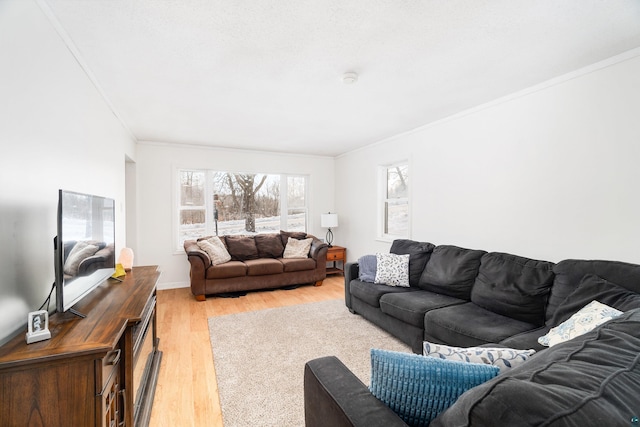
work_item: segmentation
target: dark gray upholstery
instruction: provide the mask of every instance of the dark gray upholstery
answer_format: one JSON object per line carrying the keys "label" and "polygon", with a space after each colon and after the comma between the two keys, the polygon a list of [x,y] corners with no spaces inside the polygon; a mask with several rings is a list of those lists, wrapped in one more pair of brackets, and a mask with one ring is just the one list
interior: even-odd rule
{"label": "dark gray upholstery", "polygon": [[550,296],[545,319],[550,320],[558,306],[565,300],[568,295],[572,293],[579,284],[584,276],[588,274],[593,274],[604,279],[640,294],[640,265],[633,264],[616,261],[568,259],[559,262],[553,268],[555,275],[554,284]]}
{"label": "dark gray upholstery", "polygon": [[427,312],[424,317],[425,340],[433,342],[463,347],[477,346],[490,343],[498,343],[514,335],[535,329],[537,325],[520,321],[514,318],[495,313],[480,307],[471,302],[463,304],[447,307]]}
{"label": "dark gray upholstery", "polygon": [[541,327],[544,323],[546,305],[554,277],[552,269],[553,263],[545,261],[540,261],[503,253],[487,253],[482,258],[480,267],[471,294],[471,302],[490,311]]}
{"label": "dark gray upholstery", "polygon": [[362,281],[355,279],[349,285],[352,296],[356,297],[374,307],[380,307],[380,298],[384,295],[392,293],[410,293],[417,292],[419,289],[413,288],[388,286],[383,284],[376,284]]}
{"label": "dark gray upholstery", "polygon": [[551,326],[546,325],[541,327],[511,336],[499,342],[500,345],[508,348],[527,349],[533,349],[537,351],[545,349],[546,347],[538,343],[538,338],[548,333],[551,328]]}
{"label": "dark gray upholstery", "polygon": [[409,324],[422,328],[424,324],[425,313],[434,309],[467,303],[464,300],[448,296],[427,291],[420,290],[415,292],[395,293],[385,293],[380,299],[380,307],[383,313],[387,314]]}
{"label": "dark gray upholstery", "polygon": [[337,358],[330,356],[309,361],[304,367],[305,421],[305,427],[344,427],[378,425],[391,427],[396,426],[407,426],[400,418],[383,403],[371,394],[366,386]]}
{"label": "dark gray upholstery", "polygon": [[430,424],[431,427],[444,427],[464,425],[483,426],[497,425],[512,426],[631,426],[631,417],[640,416],[640,311],[634,310],[580,337],[555,346],[538,354],[525,363],[467,392],[457,402]]}
{"label": "dark gray upholstery", "polygon": [[470,300],[471,290],[477,276],[482,256],[487,252],[480,250],[472,250],[449,245],[440,245],[435,248],[428,263],[421,276],[417,286],[425,290],[436,292],[458,298]]}
{"label": "dark gray upholstery", "polygon": [[[547,301],[554,275],[551,262],[535,260],[503,253],[492,253],[449,245],[440,245],[431,251],[418,285],[404,288],[358,281],[358,264],[354,263],[347,264],[345,276],[345,303],[351,310],[393,334],[412,347],[414,352],[421,353],[420,340],[430,340],[434,342],[459,346],[470,346],[501,342],[511,337],[543,326]],[[513,342],[514,347],[526,349],[536,347],[537,337],[521,337]],[[422,247],[418,242],[402,240],[402,245],[393,243],[398,248],[418,250]],[[416,337],[420,330],[421,338]],[[428,242],[424,248],[430,248]]]}
{"label": "dark gray upholstery", "polygon": [[[539,350],[527,362],[462,395],[459,400],[431,423],[433,427],[466,426],[575,426],[579,425],[628,426],[633,416],[640,416],[640,266],[616,261],[565,260],[556,264],[496,252],[483,254],[471,291],[471,302],[413,286],[402,289],[357,282],[357,264],[348,265],[345,275],[345,302],[350,309],[409,344],[415,353],[421,353],[423,340],[463,347],[483,345]],[[344,372],[345,367],[338,360],[323,358],[322,370],[314,369],[314,381],[326,389],[320,393],[305,385],[305,409],[310,411],[307,417],[315,422],[307,425],[342,425],[374,427],[405,426],[403,421],[390,416],[391,409],[380,408],[380,402],[370,400],[366,386]],[[586,334],[549,348],[539,345],[537,339],[594,299],[627,313]],[[432,267],[432,281],[452,284],[458,282],[452,278],[447,282],[446,271],[460,271],[439,264],[447,257],[438,255],[438,245],[425,266],[425,271]],[[355,402],[360,406],[359,416],[348,410]],[[449,246],[441,254],[455,255],[456,251]],[[419,326],[419,318],[424,311],[424,322]],[[329,402],[307,402],[326,398]]]}
{"label": "dark gray upholstery", "polygon": [[422,343],[424,339],[424,327],[412,325],[384,313],[378,308],[373,307],[357,298],[353,298],[353,310],[364,318],[390,333],[411,347],[414,353],[422,353]]}

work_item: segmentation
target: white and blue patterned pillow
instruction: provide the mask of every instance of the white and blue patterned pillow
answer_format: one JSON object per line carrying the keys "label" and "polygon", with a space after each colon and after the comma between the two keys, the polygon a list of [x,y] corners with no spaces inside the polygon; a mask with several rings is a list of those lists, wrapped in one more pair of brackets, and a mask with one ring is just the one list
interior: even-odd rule
{"label": "white and blue patterned pillow", "polygon": [[598,326],[623,314],[623,312],[594,300],[559,325],[553,328],[544,336],[538,338],[538,342],[542,345],[551,347],[552,346],[579,336],[592,330]]}
{"label": "white and blue patterned pillow", "polygon": [[370,390],[373,395],[384,403],[404,420],[409,426],[426,426],[443,411],[453,404],[462,393],[495,377],[498,373],[498,368],[490,365],[467,363],[422,356],[410,353],[404,353],[375,349],[371,349],[371,381]]}
{"label": "white and blue patterned pillow", "polygon": [[536,352],[532,349],[526,350],[507,348],[479,347],[473,347],[465,348],[436,344],[425,341],[423,343],[423,355],[442,359],[459,361],[471,363],[481,363],[495,366],[499,368],[501,373],[507,370],[523,363]]}
{"label": "white and blue patterned pillow", "polygon": [[409,287],[409,260],[410,256],[409,254],[401,255],[393,254],[377,253],[376,258],[377,268],[374,283],[385,284],[390,286]]}

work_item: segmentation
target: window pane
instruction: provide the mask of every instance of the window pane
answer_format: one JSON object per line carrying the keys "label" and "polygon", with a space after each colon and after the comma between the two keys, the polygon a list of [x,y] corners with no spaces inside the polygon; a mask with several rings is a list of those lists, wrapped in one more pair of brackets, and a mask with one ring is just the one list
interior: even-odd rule
{"label": "window pane", "polygon": [[205,217],[206,213],[204,209],[189,209],[180,211],[180,228],[179,228],[181,243],[186,239],[196,239],[203,236],[205,233]]}
{"label": "window pane", "polygon": [[405,201],[391,201],[385,202],[385,234],[396,236],[408,236],[408,220],[409,216],[408,203],[405,199]]}
{"label": "window pane", "polygon": [[288,190],[287,199],[287,204],[289,208],[303,208],[306,206],[305,195],[305,184],[306,180],[305,177],[301,177],[289,176],[287,179],[287,185]]}
{"label": "window pane", "polygon": [[181,171],[180,178],[181,182],[180,191],[180,202],[181,206],[204,206],[205,202],[205,171]]}
{"label": "window pane", "polygon": [[287,218],[287,231],[297,231],[306,232],[306,209],[290,209]]}
{"label": "window pane", "polygon": [[393,198],[408,197],[408,165],[398,165],[398,166],[387,168],[387,198]]}
{"label": "window pane", "polygon": [[217,211],[217,225],[219,234],[270,233],[280,231],[280,175],[251,174],[224,172],[217,172],[213,174],[214,206]]}

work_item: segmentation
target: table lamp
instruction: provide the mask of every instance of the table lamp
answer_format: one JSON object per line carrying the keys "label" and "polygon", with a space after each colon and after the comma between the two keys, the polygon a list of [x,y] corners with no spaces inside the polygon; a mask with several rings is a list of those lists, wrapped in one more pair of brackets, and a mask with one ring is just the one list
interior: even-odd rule
{"label": "table lamp", "polygon": [[321,214],[321,228],[328,228],[326,236],[326,241],[329,247],[333,246],[332,245],[333,239],[333,234],[331,228],[338,227],[338,215],[335,213],[329,213],[331,212],[325,214]]}

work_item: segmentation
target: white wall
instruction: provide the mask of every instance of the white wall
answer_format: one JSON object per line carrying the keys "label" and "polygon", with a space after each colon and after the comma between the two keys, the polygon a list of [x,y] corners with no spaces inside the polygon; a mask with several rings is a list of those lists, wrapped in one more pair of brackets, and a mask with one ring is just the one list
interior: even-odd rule
{"label": "white wall", "polygon": [[638,187],[640,177],[640,56],[626,55],[626,60],[583,74],[515,96],[342,156],[336,162],[336,181],[343,183],[336,196],[337,209],[342,213],[340,226],[341,240],[347,247],[350,262],[365,254],[388,250],[390,244],[376,240],[376,190],[374,186],[377,165],[405,158],[410,159],[412,215],[412,239],[503,252],[553,261],[569,258],[611,259],[640,263],[640,200]]}
{"label": "white wall", "polygon": [[124,246],[124,154],[133,157],[134,142],[112,113],[36,2],[28,0],[2,0],[0,4],[0,114],[0,139],[2,146],[0,165],[1,198],[0,207],[0,343],[26,324],[27,312],[37,310],[47,296],[54,280],[53,239],[56,233],[56,213],[59,188],[102,195],[116,199],[117,213],[116,248]]}
{"label": "white wall", "polygon": [[151,264],[158,264],[162,272],[158,285],[160,289],[174,287],[189,286],[189,264],[184,250],[175,250],[176,217],[175,202],[175,171],[179,168],[211,169],[215,170],[251,172],[304,174],[309,176],[309,200],[310,206],[308,232],[322,239],[327,230],[320,228],[320,216],[322,212],[335,211],[334,198],[334,159],[325,157],[302,156],[235,150],[231,150],[148,143],[139,143],[137,149],[136,171],[137,175],[137,248],[134,264],[138,265]]}

